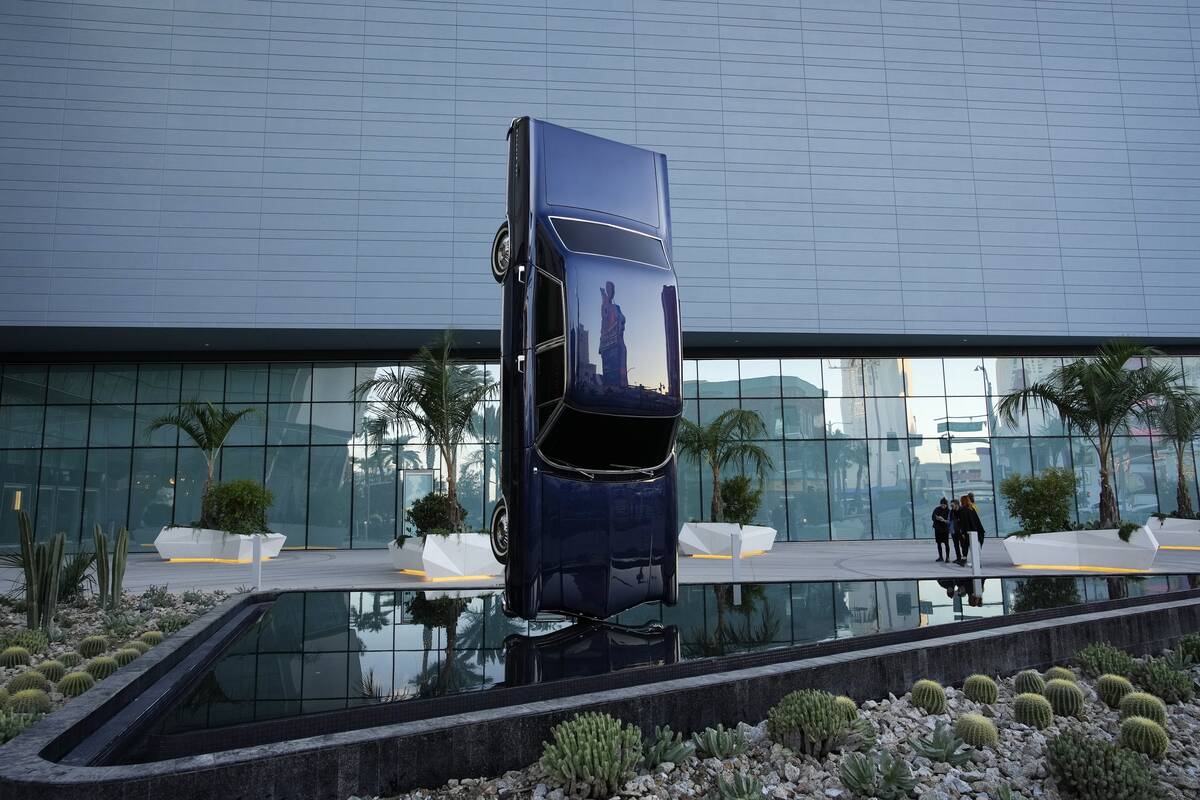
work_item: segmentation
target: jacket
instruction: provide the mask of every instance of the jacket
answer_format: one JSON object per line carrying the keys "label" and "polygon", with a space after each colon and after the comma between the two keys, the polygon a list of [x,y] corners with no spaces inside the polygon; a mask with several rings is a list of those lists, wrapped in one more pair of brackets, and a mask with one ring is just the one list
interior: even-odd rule
{"label": "jacket", "polygon": [[935,533],[943,536],[949,534],[949,527],[948,522],[951,512],[950,508],[939,505],[932,512],[931,517]]}
{"label": "jacket", "polygon": [[981,538],[986,532],[981,520],[977,512],[972,507],[964,506],[958,510],[958,518],[956,521],[956,529],[959,534],[965,534],[974,530]]}

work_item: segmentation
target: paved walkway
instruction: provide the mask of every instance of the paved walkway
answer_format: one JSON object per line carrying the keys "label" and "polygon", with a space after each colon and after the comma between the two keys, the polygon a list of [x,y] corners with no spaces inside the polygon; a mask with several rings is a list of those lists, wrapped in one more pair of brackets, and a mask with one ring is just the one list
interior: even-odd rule
{"label": "paved walkway", "polygon": [[[779,543],[770,553],[741,561],[739,577],[743,582],[937,578],[967,575],[967,569],[935,563],[936,551],[932,541],[886,541]],[[360,550],[352,551],[285,551],[280,557],[263,565],[263,588],[414,588],[432,585],[393,570],[386,550]],[[188,589],[233,590],[251,582],[249,565],[167,563],[150,554],[131,554],[124,582],[126,590],[139,592],[151,585],[166,585],[177,592]],[[680,580],[685,583],[727,582],[731,580],[731,561],[680,557]],[[1017,570],[1008,562],[1001,544],[989,539],[982,550],[982,573],[990,577],[1050,574],[1042,571]],[[1200,551],[1160,551],[1153,573],[1200,573]],[[0,569],[0,591],[7,591],[15,571]],[[474,578],[468,585],[477,586],[488,583]],[[453,583],[432,584],[444,588]]]}

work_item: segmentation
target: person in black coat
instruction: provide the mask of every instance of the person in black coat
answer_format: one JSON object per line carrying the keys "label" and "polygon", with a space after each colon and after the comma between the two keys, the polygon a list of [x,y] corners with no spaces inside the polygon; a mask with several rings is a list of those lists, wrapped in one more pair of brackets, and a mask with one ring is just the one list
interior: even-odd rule
{"label": "person in black coat", "polygon": [[950,509],[948,500],[944,496],[931,515],[933,529],[938,553],[937,562],[946,562],[950,561],[949,546],[949,521]]}
{"label": "person in black coat", "polygon": [[978,514],[970,504],[968,496],[963,495],[960,501],[960,506],[957,512],[956,526],[957,549],[959,557],[955,562],[961,566],[965,565],[968,559],[971,546],[970,537],[971,532],[975,532],[981,540],[985,532],[982,522]]}

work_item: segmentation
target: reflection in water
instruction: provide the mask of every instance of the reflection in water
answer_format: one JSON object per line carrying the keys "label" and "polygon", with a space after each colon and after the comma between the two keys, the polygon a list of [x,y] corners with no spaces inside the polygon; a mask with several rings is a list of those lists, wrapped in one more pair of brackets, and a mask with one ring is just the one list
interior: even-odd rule
{"label": "reflection in water", "polygon": [[601,321],[600,340],[598,348],[601,360],[601,381],[605,386],[628,387],[627,348],[625,342],[625,329],[626,321],[620,306],[614,302],[615,286],[612,281],[606,281],[601,291],[601,302],[600,317]]}

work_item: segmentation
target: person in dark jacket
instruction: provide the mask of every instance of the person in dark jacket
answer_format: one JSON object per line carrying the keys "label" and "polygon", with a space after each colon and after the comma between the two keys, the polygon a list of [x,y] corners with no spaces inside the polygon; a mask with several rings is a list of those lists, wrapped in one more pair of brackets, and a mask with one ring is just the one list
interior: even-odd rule
{"label": "person in dark jacket", "polygon": [[950,510],[948,501],[944,496],[933,511],[931,517],[938,554],[936,562],[946,562],[950,561],[949,550],[949,520]]}
{"label": "person in dark jacket", "polygon": [[955,554],[954,562],[959,564],[963,563],[963,555],[961,551],[960,539],[958,533],[960,510],[961,507],[958,499],[951,500],[950,511],[948,517],[948,531],[949,539],[954,548]]}
{"label": "person in dark jacket", "polygon": [[963,495],[961,499],[956,522],[956,530],[958,541],[959,559],[955,562],[961,566],[965,565],[968,559],[971,545],[970,538],[971,532],[976,532],[981,541],[985,532],[982,522],[978,514],[972,506],[967,495]]}

